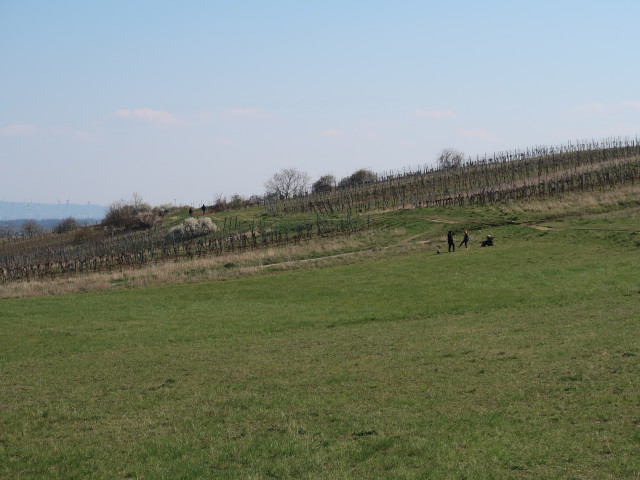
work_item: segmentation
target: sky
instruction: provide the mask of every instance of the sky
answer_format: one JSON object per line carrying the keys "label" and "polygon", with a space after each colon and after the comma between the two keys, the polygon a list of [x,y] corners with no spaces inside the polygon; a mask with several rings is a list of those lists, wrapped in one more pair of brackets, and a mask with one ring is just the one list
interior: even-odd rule
{"label": "sky", "polygon": [[173,1],[153,0],[0,0],[0,201],[106,205],[138,195],[150,204],[212,204],[218,197],[261,195],[268,177],[285,168],[297,168],[313,180],[330,173],[339,180],[362,168],[383,172],[434,164],[440,151],[453,147],[470,156],[542,145],[559,145],[591,138],[634,137],[640,133],[640,64],[638,60],[640,4],[637,0],[579,1],[392,1],[191,0]]}

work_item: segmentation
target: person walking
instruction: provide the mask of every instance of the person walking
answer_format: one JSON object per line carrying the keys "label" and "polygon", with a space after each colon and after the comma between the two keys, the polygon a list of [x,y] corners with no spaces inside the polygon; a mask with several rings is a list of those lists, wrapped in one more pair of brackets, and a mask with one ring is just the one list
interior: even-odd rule
{"label": "person walking", "polygon": [[204,216],[206,211],[206,206],[203,204],[201,208],[202,212],[203,217]]}
{"label": "person walking", "polygon": [[452,231],[448,231],[447,237],[448,245],[448,251],[450,252],[453,250],[455,253],[455,243],[453,237],[453,233]]}
{"label": "person walking", "polygon": [[191,206],[189,209],[189,216],[192,217],[193,215],[193,209]]}
{"label": "person walking", "polygon": [[465,246],[465,249],[468,249],[468,244],[469,238],[468,231],[466,230],[464,230],[464,234],[463,239],[459,246],[460,249],[464,243]]}

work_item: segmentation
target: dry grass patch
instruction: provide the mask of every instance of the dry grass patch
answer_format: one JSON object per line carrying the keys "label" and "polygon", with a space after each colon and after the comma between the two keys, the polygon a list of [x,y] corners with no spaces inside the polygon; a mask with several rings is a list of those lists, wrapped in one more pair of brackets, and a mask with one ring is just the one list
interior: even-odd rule
{"label": "dry grass patch", "polygon": [[576,192],[560,197],[549,199],[538,199],[527,202],[514,202],[508,206],[509,211],[516,214],[521,213],[538,213],[558,215],[581,214],[588,212],[596,213],[613,206],[631,204],[631,205],[640,203],[640,184],[635,184],[617,188],[614,190],[606,191]]}

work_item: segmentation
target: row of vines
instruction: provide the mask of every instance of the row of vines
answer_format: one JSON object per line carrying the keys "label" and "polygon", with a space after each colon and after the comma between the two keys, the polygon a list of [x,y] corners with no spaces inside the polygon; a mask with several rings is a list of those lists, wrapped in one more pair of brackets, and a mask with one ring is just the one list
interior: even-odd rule
{"label": "row of vines", "polygon": [[480,205],[512,201],[529,201],[535,199],[542,199],[575,191],[604,190],[627,184],[634,184],[640,180],[640,160],[637,156],[622,162],[574,172],[567,171],[551,176],[508,181],[501,183],[483,184],[481,180],[463,189],[464,181],[450,175],[461,184],[447,184],[437,179],[420,179],[416,181],[380,184],[368,188],[362,187],[331,195],[315,196],[302,202],[290,203],[283,207],[283,211],[290,213],[302,213],[312,211],[318,213],[335,215],[347,212],[366,212],[401,208]]}
{"label": "row of vines", "polygon": [[149,264],[258,249],[267,247],[306,242],[313,238],[337,235],[348,235],[361,229],[369,223],[358,216],[350,216],[340,219],[330,219],[319,217],[301,224],[240,222],[225,219],[224,227],[221,231],[202,235],[171,236],[160,230],[153,230],[110,236],[99,241],[83,245],[37,248],[29,252],[0,255],[0,283],[35,280],[83,273],[119,271],[126,268],[139,267]]}

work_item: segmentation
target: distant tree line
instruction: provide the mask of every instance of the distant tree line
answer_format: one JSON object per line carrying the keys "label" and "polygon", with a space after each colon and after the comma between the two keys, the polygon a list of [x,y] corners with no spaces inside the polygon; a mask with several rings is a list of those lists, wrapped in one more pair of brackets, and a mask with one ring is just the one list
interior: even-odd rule
{"label": "distant tree line", "polygon": [[13,221],[4,225],[0,225],[0,238],[25,237],[30,238],[42,235],[48,232],[59,233],[65,233],[73,231],[79,228],[79,225],[75,218],[69,217],[52,225],[50,220],[45,221],[41,221],[30,219],[26,220],[21,223]]}

